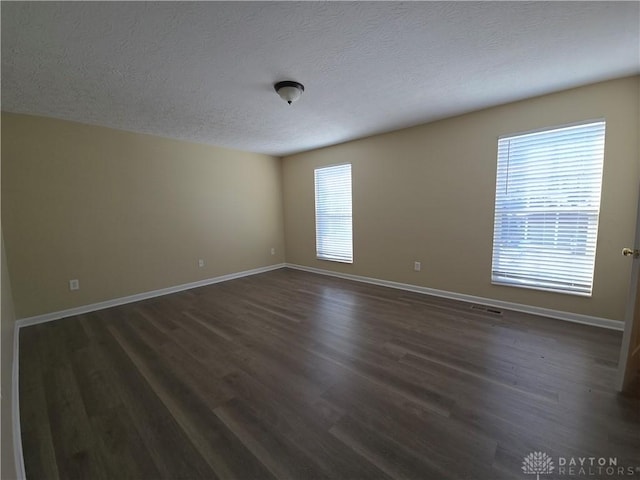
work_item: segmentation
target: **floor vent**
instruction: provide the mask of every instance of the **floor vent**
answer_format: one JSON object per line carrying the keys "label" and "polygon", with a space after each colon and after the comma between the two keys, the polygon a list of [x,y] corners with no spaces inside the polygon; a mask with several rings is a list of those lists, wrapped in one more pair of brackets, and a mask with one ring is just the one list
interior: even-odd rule
{"label": "floor vent", "polygon": [[496,315],[502,315],[503,313],[502,311],[494,307],[483,305],[474,304],[469,307],[473,310],[477,310],[489,313]]}

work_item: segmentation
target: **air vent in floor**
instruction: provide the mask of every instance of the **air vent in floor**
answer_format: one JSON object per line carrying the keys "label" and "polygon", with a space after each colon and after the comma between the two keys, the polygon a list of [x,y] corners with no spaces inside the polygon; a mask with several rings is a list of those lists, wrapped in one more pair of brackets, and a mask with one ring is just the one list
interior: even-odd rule
{"label": "air vent in floor", "polygon": [[494,307],[483,305],[476,304],[472,304],[470,308],[474,310],[477,310],[489,313],[496,315],[502,315],[503,313],[502,311]]}

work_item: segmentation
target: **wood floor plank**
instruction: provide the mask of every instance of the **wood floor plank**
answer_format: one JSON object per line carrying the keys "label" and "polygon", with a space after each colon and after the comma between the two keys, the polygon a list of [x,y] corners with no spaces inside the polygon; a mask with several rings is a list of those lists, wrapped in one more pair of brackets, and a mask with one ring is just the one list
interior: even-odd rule
{"label": "wood floor plank", "polygon": [[330,478],[327,474],[289,438],[280,434],[251,413],[251,410],[240,400],[234,399],[215,409],[215,414],[241,441],[252,453],[269,471],[274,477],[283,480],[310,479],[317,479]]}
{"label": "wood floor plank", "polygon": [[23,430],[27,427],[44,425],[48,425],[49,421],[47,411],[47,401],[44,390],[43,375],[39,351],[39,341],[40,331],[36,329],[22,329],[20,336],[21,346],[19,354],[20,370],[19,384],[20,391],[24,396],[21,405],[20,411]]}
{"label": "wood floor plank", "polygon": [[73,370],[78,383],[84,406],[87,415],[92,416],[100,414],[114,408],[122,406],[122,400],[119,396],[107,372],[109,365],[104,361],[102,356],[96,354],[96,349],[92,344],[73,353],[70,359]]}
{"label": "wood floor plank", "polygon": [[321,470],[331,478],[377,478],[384,476],[381,471],[344,448],[327,431],[345,414],[336,408],[332,408],[328,402],[319,401],[300,404],[287,395],[282,395],[275,389],[261,383],[256,379],[243,372],[229,376],[225,379],[234,390],[243,407],[267,426],[269,430],[293,443]]}
{"label": "wood floor plank", "polygon": [[396,479],[410,480],[422,477],[429,478],[439,478],[444,480],[456,478],[454,474],[448,471],[442,466],[432,463],[428,457],[424,457],[406,449],[404,445],[389,437],[383,432],[368,427],[349,417],[343,417],[330,431],[336,438],[343,442],[345,446],[358,453],[390,477]]}
{"label": "wood floor plank", "polygon": [[52,438],[56,454],[58,469],[62,478],[75,479],[93,478],[98,479],[108,478],[106,466],[99,455],[95,448],[96,440],[93,436],[91,427],[71,366],[58,367],[44,378],[46,392],[48,400],[48,412],[51,426]]}
{"label": "wood floor plank", "polygon": [[90,417],[91,426],[96,440],[96,450],[104,460],[103,464],[107,478],[129,479],[133,480],[147,478],[160,478],[161,474],[137,431],[126,407],[123,405]]}
{"label": "wood floor plank", "polygon": [[47,478],[58,479],[59,475],[48,412],[48,402],[45,394],[44,383],[38,350],[39,331],[35,329],[25,329],[20,333],[21,347],[19,357],[21,373],[19,381],[22,394],[20,411],[22,430],[21,434],[24,448],[34,455],[34,461],[25,463],[26,474],[30,478]]}
{"label": "wood floor plank", "polygon": [[[454,419],[442,417],[427,410],[417,411],[415,405],[403,404],[398,397],[388,393],[372,384],[355,379],[349,386],[332,389],[322,396],[332,404],[339,405],[346,410],[351,418],[377,430],[386,432],[392,438],[420,451],[422,455],[434,459],[438,458],[440,463],[464,467],[471,465],[476,469],[482,466],[491,466],[498,443],[492,438],[469,429],[463,424]],[[455,471],[454,467],[449,469]]]}
{"label": "wood floor plank", "polygon": [[[268,478],[268,473],[231,434],[227,428],[219,421],[209,406],[202,401],[199,395],[195,395],[183,378],[176,375],[169,366],[164,358],[156,352],[139,336],[140,332],[127,324],[121,324],[108,327],[153,390],[184,431],[189,440],[211,468],[212,473],[210,478]],[[153,337],[149,337],[146,341],[153,341]]]}
{"label": "wood floor plank", "polygon": [[112,336],[104,322],[100,320],[92,323],[90,328],[99,333],[100,341],[98,348],[100,352],[111,365],[111,372],[114,384],[127,409],[139,435],[150,454],[162,478],[214,478],[215,474],[193,445],[176,420],[138,370],[116,338]]}
{"label": "wood floor plank", "polygon": [[640,465],[640,391],[619,396],[612,389],[621,341],[621,333],[506,310],[495,313],[474,309],[465,303],[288,269],[282,269],[20,329],[20,404],[24,459],[28,478],[233,479],[420,479],[517,480],[523,478],[522,461],[528,453],[542,451],[555,458],[577,456],[616,457],[622,466]]}

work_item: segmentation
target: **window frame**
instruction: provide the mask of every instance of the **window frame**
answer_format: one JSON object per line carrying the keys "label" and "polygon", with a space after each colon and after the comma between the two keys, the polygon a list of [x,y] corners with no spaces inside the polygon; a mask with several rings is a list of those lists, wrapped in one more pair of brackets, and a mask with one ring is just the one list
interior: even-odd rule
{"label": "window frame", "polygon": [[[604,166],[606,134],[606,119],[600,118],[525,132],[503,135],[498,138],[491,273],[491,284],[591,297],[593,292]],[[571,135],[571,142],[562,143],[562,136]],[[526,146],[513,147],[511,141],[519,141]],[[550,148],[550,153],[540,153],[543,148]],[[570,255],[575,255],[574,268],[570,260]],[[543,134],[556,137],[544,139]],[[521,255],[513,250],[524,250]],[[512,242],[512,247],[504,245],[508,242]],[[507,207],[508,203],[520,206]],[[519,196],[512,192],[520,190]],[[555,256],[559,264],[553,263]]]}
{"label": "window frame", "polygon": [[[347,162],[314,168],[314,200],[316,255],[316,259],[348,264],[352,264],[354,260],[353,249],[353,163]],[[323,193],[321,198],[319,190],[322,186],[319,182],[319,172],[327,172],[333,169],[338,169],[348,167],[348,215],[342,214],[322,212],[322,197],[326,197],[327,193]],[[330,221],[340,217],[348,218],[349,222],[348,229],[344,230],[346,225]],[[339,205],[334,202],[332,206],[324,204],[324,208],[347,208],[347,205]],[[334,237],[331,241],[331,232],[326,232],[326,222],[332,222],[327,228],[333,228]],[[345,243],[345,236],[348,231],[348,244]],[[338,195],[345,192],[334,192]]]}

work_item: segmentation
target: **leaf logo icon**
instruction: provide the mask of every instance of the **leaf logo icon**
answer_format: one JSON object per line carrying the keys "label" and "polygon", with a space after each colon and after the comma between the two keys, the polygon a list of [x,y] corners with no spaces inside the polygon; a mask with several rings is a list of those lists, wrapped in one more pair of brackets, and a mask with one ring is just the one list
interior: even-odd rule
{"label": "leaf logo icon", "polygon": [[551,474],[555,467],[551,458],[546,452],[530,452],[523,460],[522,465],[522,469],[525,474],[536,474],[536,480],[540,480],[540,474]]}

